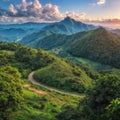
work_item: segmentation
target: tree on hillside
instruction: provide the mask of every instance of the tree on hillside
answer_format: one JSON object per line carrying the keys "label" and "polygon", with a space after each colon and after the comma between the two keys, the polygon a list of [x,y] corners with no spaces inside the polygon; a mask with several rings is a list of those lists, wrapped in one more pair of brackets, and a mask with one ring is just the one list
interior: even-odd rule
{"label": "tree on hillside", "polygon": [[96,82],[92,89],[87,93],[87,100],[86,98],[87,103],[86,103],[87,105],[84,110],[87,111],[88,119],[92,120],[96,120],[107,119],[106,116],[107,118],[106,113],[107,115],[106,110],[106,106],[108,106],[113,99],[120,98],[120,80],[119,76],[110,74],[108,74],[104,76],[99,78]]}
{"label": "tree on hillside", "polygon": [[55,117],[59,120],[80,120],[80,115],[77,109],[70,105],[65,105],[62,107],[62,111]]}
{"label": "tree on hillside", "polygon": [[35,50],[32,49],[28,47],[22,46],[20,47],[16,50],[15,55],[16,59],[20,61],[21,62],[30,63],[32,59],[35,54]]}
{"label": "tree on hillside", "polygon": [[22,89],[21,76],[17,69],[14,68],[9,66],[4,66],[6,67],[1,67],[0,70],[0,120],[5,120],[9,119],[9,117],[10,113],[18,109],[20,109],[23,104],[23,94]]}
{"label": "tree on hillside", "polygon": [[116,98],[115,100],[114,98],[106,108],[108,116],[109,119],[112,120],[119,120],[120,118],[120,98]]}

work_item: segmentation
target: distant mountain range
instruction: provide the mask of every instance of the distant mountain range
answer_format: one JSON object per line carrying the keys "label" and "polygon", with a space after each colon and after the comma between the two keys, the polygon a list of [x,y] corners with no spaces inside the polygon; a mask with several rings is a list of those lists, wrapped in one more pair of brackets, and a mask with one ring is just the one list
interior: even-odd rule
{"label": "distant mountain range", "polygon": [[[28,42],[33,40],[35,41],[42,38],[46,37],[54,33],[59,34],[57,33],[62,34],[66,34],[68,35],[83,31],[92,30],[96,28],[96,26],[85,24],[81,22],[76,21],[73,19],[69,17],[66,17],[65,19],[59,22],[51,23],[37,23],[31,22],[20,24],[0,24],[0,41],[17,42],[21,40],[23,41],[20,43],[23,43],[27,41],[28,41]],[[34,40],[33,38],[34,35]]]}
{"label": "distant mountain range", "polygon": [[48,25],[50,25],[50,23],[40,23],[28,22],[30,23],[16,24],[0,24],[0,41],[2,41],[15,42],[20,40],[25,36],[31,34],[40,30],[44,27]]}
{"label": "distant mountain range", "polygon": [[82,57],[99,62],[105,64],[120,68],[120,37],[116,34],[119,34],[120,30],[115,30],[109,31],[101,27],[99,28],[96,26],[85,24],[81,22],[76,21],[73,19],[69,17],[68,17],[63,20],[59,22],[53,23],[30,23],[18,24],[4,25],[0,25],[0,41],[18,42],[25,45],[34,47],[35,48],[42,48],[44,49],[54,51],[52,50],[57,49],[57,55],[62,49],[62,51],[72,55],[73,56],[78,57]]}
{"label": "distant mountain range", "polygon": [[24,37],[20,42],[20,43],[24,44],[28,44],[32,46],[36,46],[36,42],[37,44],[42,39],[53,34],[62,34],[69,35],[84,31],[92,30],[97,28],[96,26],[85,24],[81,22],[76,21],[73,19],[69,17],[66,17],[65,19],[59,22],[54,23],[45,27],[38,32],[32,34]]}

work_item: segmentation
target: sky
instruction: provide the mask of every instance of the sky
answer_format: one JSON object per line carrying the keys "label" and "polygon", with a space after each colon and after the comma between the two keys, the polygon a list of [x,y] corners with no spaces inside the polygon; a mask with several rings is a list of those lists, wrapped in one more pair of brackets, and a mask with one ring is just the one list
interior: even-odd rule
{"label": "sky", "polygon": [[0,0],[0,23],[12,23],[31,22],[50,22],[59,21],[63,19],[68,16],[79,21],[82,21],[95,24],[101,24],[112,27],[120,27],[120,0]]}

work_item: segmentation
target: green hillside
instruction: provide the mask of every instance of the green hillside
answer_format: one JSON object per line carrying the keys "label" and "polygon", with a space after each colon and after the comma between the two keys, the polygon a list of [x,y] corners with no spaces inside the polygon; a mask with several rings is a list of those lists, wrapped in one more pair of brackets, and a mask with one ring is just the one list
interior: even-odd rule
{"label": "green hillside", "polygon": [[32,44],[31,42],[27,45],[30,45],[36,48],[40,48],[54,51],[57,50],[57,54],[63,57],[65,57],[69,54],[70,54],[75,57],[81,57],[86,58],[93,61],[108,65],[118,68],[120,68],[120,37],[108,31],[103,28],[99,28],[95,30],[82,32],[71,35],[65,35],[57,34],[53,34],[47,37],[40,39],[38,38],[35,42],[34,40]]}
{"label": "green hillside", "polygon": [[87,32],[86,34],[81,36],[79,39],[75,39],[74,41],[70,43],[70,46],[69,46],[67,51],[71,54],[75,56],[85,57],[86,58],[106,64],[111,65],[115,67],[120,68],[120,37],[116,36],[118,35],[112,34],[113,33],[107,31],[103,28],[99,28],[99,29],[92,31]]}
{"label": "green hillside", "polygon": [[49,85],[53,87],[57,87],[57,88],[69,91],[80,92],[80,93],[84,92],[85,88],[91,85],[92,81],[86,74],[83,70],[79,69],[81,68],[73,64],[69,64],[69,63],[63,60],[61,60],[57,58],[52,64],[41,69],[36,71],[34,75],[34,78],[39,82],[41,82],[45,84]]}
{"label": "green hillside", "polygon": [[[119,109],[120,104],[119,100],[120,94],[120,81],[119,76],[112,74],[108,74],[104,73],[100,74],[89,69],[57,57],[50,53],[39,49],[35,49],[17,44],[11,43],[0,42],[0,96],[1,94],[0,101],[0,120],[71,120],[93,120],[108,119],[119,120]],[[78,96],[66,95],[59,94],[55,92],[47,90],[46,88],[41,87],[37,85],[34,85],[27,80],[28,74],[32,72],[32,71],[36,71],[34,77],[37,81],[42,83],[65,91],[83,93]],[[93,82],[91,78],[95,79]],[[86,89],[87,88],[87,92],[84,92]]]}
{"label": "green hillside", "polygon": [[35,75],[35,78],[40,82],[57,88],[62,89],[69,91],[78,92],[84,92],[86,87],[92,84],[92,80],[91,79],[86,73],[86,72],[76,65],[74,64],[57,57],[45,51],[38,49],[34,49],[20,45],[12,43],[2,43],[1,41],[0,46],[0,53],[1,59],[0,64],[1,66],[6,65],[10,65],[14,67],[18,68],[24,78],[27,78],[30,72],[38,70]]}

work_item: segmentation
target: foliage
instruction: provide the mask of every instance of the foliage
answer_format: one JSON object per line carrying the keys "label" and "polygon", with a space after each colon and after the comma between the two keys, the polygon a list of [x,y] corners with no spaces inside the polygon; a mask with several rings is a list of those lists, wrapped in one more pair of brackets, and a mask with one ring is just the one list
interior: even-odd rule
{"label": "foliage", "polygon": [[0,50],[9,50],[13,51],[17,49],[17,48],[21,46],[21,45],[14,43],[2,42],[0,42]]}
{"label": "foliage", "polygon": [[107,119],[106,109],[105,111],[106,106],[108,106],[112,100],[120,97],[120,78],[118,76],[110,74],[106,74],[108,75],[102,76],[97,80],[95,84],[90,90],[89,92],[88,90],[85,108],[86,114],[88,114],[88,115],[87,119],[88,118],[91,120],[96,120]]}
{"label": "foliage", "polygon": [[115,100],[114,98],[106,108],[108,116],[109,119],[112,120],[119,120],[120,118],[120,98],[116,98]]}
{"label": "foliage", "polygon": [[21,78],[20,80],[21,76],[20,74],[17,70],[17,69],[14,68],[9,66],[4,66],[6,67],[1,67],[0,70],[0,118],[4,120],[8,119],[9,118],[9,114],[13,111],[21,108],[21,107],[23,103],[23,95],[22,91]]}
{"label": "foliage", "polygon": [[15,51],[15,56],[18,61],[23,63],[28,65],[27,66],[28,68],[29,66],[32,70],[40,68],[46,66],[54,60],[53,57],[51,57],[48,53],[42,52],[44,51],[37,49],[39,50],[34,50],[34,49],[27,47],[23,46],[19,48],[18,48],[16,52]]}
{"label": "foliage", "polygon": [[78,67],[75,65],[69,65],[71,64],[64,61],[65,60],[55,59],[55,62],[54,62],[50,65],[36,71],[34,75],[34,77],[37,81],[45,84],[49,86],[49,85],[53,87],[56,87],[60,89],[64,89],[64,90],[77,92],[81,93],[85,91],[85,87],[86,88],[91,85],[92,81],[86,74],[85,72],[80,69],[80,67]]}
{"label": "foliage", "polygon": [[[11,53],[11,51],[5,51],[1,50],[1,56],[2,62],[1,60],[1,65],[12,65],[13,67],[17,67],[22,74],[22,77],[27,78],[28,74],[32,71],[37,69],[41,69],[39,70],[38,70],[37,74],[35,74],[37,80],[48,85],[69,91],[81,92],[85,91],[86,87],[90,86],[92,81],[82,69],[81,71],[80,67],[77,67],[77,65],[69,63],[69,62],[62,59],[58,58],[51,54],[42,50],[38,49],[33,49],[29,47],[23,46],[22,45],[18,47]],[[3,46],[7,46],[7,43],[2,43]],[[6,49],[6,47],[2,47],[2,49]]]}
{"label": "foliage", "polygon": [[[99,28],[93,31],[84,32],[83,34],[81,33],[80,33],[81,35],[78,39],[78,37],[71,42],[70,41],[70,46],[68,46],[67,51],[71,54],[75,56],[88,58],[89,59],[113,66],[117,68],[120,68],[120,37],[115,34],[109,32],[103,28]],[[78,35],[77,33],[76,36]]]}
{"label": "foliage", "polygon": [[55,117],[59,120],[80,120],[80,115],[77,109],[70,105],[65,105],[62,107],[62,111]]}

